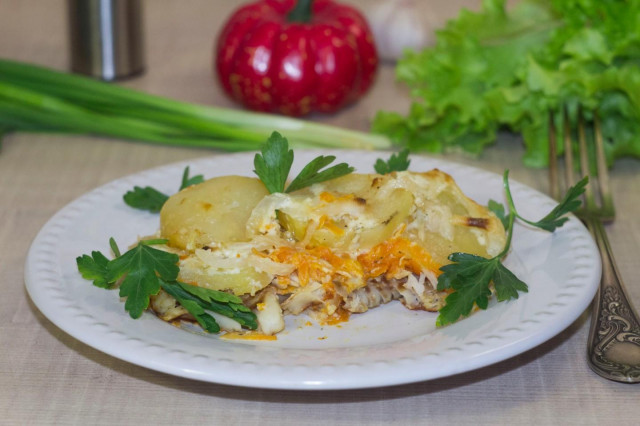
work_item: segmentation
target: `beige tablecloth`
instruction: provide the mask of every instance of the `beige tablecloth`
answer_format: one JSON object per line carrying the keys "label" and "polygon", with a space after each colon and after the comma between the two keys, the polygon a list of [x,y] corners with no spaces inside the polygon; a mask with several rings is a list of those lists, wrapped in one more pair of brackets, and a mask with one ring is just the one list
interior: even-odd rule
{"label": "beige tablecloth", "polygon": [[[198,382],[155,372],[103,354],[62,332],[38,311],[25,292],[23,268],[27,251],[37,232],[54,213],[76,197],[110,180],[163,164],[215,154],[211,151],[149,145],[95,137],[13,134],[4,138],[0,159],[0,424],[265,424],[282,425],[313,424],[546,424],[637,424],[640,420],[640,387],[603,380],[590,371],[584,357],[589,315],[587,311],[556,337],[527,352],[493,366],[447,378],[393,387],[348,391],[301,392],[253,389]],[[236,2],[220,0],[154,0],[145,2],[147,73],[123,84],[148,92],[192,102],[235,108],[212,80],[210,67],[212,39]],[[64,0],[3,0],[0,4],[0,56],[67,70],[68,60]],[[616,223],[607,227],[623,275],[635,304],[640,305],[637,260],[640,249],[640,227],[637,218],[639,208],[640,162],[632,160],[617,161],[612,177],[618,214]],[[405,88],[395,83],[392,65],[382,66],[374,89],[360,102],[334,116],[313,116],[314,120],[366,131],[375,112],[381,108],[405,111],[410,103]],[[513,178],[542,191],[546,191],[546,173],[521,167],[522,145],[517,137],[502,134],[500,141],[479,159],[449,155],[450,159],[497,172],[510,167]],[[464,1],[432,1],[437,16],[451,15]],[[362,8],[371,2],[361,0],[357,2]]]}

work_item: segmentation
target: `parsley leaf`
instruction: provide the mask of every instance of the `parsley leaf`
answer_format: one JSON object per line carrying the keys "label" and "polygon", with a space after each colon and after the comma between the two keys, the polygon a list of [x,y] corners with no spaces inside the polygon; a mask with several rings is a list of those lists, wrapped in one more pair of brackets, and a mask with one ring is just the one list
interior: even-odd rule
{"label": "parsley leaf", "polygon": [[335,156],[321,156],[317,157],[307,164],[287,188],[286,182],[293,163],[294,153],[289,148],[287,139],[277,132],[273,132],[261,150],[261,154],[256,154],[254,158],[254,171],[270,193],[286,193],[298,190],[311,185],[340,177],[353,172],[354,168],[342,163],[326,168],[330,164],[335,160]]}
{"label": "parsley leaf", "polygon": [[507,241],[501,253],[490,259],[467,253],[453,253],[448,258],[453,262],[440,268],[442,272],[438,278],[437,288],[439,291],[450,290],[451,292],[445,299],[445,306],[439,310],[439,315],[436,321],[436,326],[442,326],[456,321],[462,317],[468,316],[476,305],[479,309],[486,309],[491,292],[491,284],[493,284],[498,302],[518,298],[520,292],[528,292],[528,286],[507,268],[501,262],[509,250],[513,234],[514,223],[517,218],[529,224],[550,232],[561,226],[568,220],[565,216],[569,213],[579,208],[581,203],[579,198],[585,189],[587,178],[582,179],[578,184],[570,188],[561,202],[548,214],[538,222],[533,222],[523,218],[517,211],[512,196],[508,180],[509,170],[504,173],[503,180],[509,211],[506,215],[504,205],[491,200],[488,206],[501,220],[507,232]]}
{"label": "parsley leaf", "polygon": [[396,154],[397,153],[392,154],[389,159],[385,161],[381,159],[377,159],[374,168],[377,173],[382,175],[390,173],[394,171],[406,171],[410,165],[410,161],[408,158],[410,152],[409,149],[404,149]]}
{"label": "parsley leaf", "polygon": [[112,288],[113,283],[109,281],[107,266],[109,261],[100,251],[92,251],[91,256],[87,255],[86,254],[76,258],[77,267],[83,278],[88,280],[92,280],[94,285],[98,287],[107,289]]}
{"label": "parsley leaf", "polygon": [[161,281],[161,287],[170,295],[175,298],[178,303],[187,310],[206,331],[213,333],[217,333],[220,331],[220,327],[212,316],[208,314],[195,298],[191,296],[186,292],[177,284]]}
{"label": "parsley leaf", "polygon": [[191,285],[179,282],[179,284],[184,290],[208,303],[218,302],[221,303],[231,303],[239,306],[238,308],[234,308],[234,310],[239,310],[247,312],[250,312],[250,309],[243,305],[240,298],[230,293]]}
{"label": "parsley leaf", "polygon": [[445,298],[446,305],[440,309],[435,325],[440,326],[455,322],[462,316],[468,316],[473,308],[474,304],[481,308],[486,309],[491,292],[489,287],[496,261],[465,253],[454,253],[448,257],[454,262],[441,268],[443,272],[438,279],[437,289],[441,291],[447,289],[455,290]]}
{"label": "parsley leaf", "polygon": [[562,226],[568,219],[565,215],[578,209],[581,205],[580,197],[585,191],[586,186],[588,183],[588,177],[587,175],[574,186],[569,189],[562,200],[560,202],[551,212],[537,222],[533,222],[518,215],[520,219],[529,224],[536,227],[552,232],[557,228]]}
{"label": "parsley leaf", "polygon": [[446,304],[440,311],[435,325],[440,326],[455,322],[461,317],[468,316],[475,305],[481,309],[486,309],[491,292],[490,283],[493,281],[498,301],[502,301],[518,298],[518,291],[527,292],[529,287],[518,278],[502,264],[499,257],[489,259],[466,253],[454,253],[448,257],[454,262],[441,268],[443,272],[440,276],[438,282],[438,290],[452,289],[455,291],[445,298]]}
{"label": "parsley leaf", "polygon": [[270,193],[285,192],[285,187],[287,178],[293,163],[294,155],[293,150],[289,149],[287,139],[277,132],[273,132],[261,150],[262,155],[256,154],[254,158],[254,171],[258,176]]}
{"label": "parsley leaf", "polygon": [[221,291],[213,290],[195,286],[180,282],[174,282],[172,283],[161,281],[161,285],[164,290],[173,297],[188,311],[192,314],[205,330],[214,333],[220,332],[219,326],[213,317],[206,312],[206,310],[212,311],[235,320],[244,327],[255,330],[258,326],[255,315],[249,308],[242,304],[242,300],[238,297],[232,294]]}
{"label": "parsley leaf", "polygon": [[151,247],[152,245],[165,244],[168,240],[158,239],[140,241],[137,246],[122,255],[115,241],[112,237],[109,244],[116,257],[110,261],[101,253],[95,250],[91,256],[83,255],[76,259],[79,271],[84,279],[92,280],[95,286],[111,289],[117,281],[122,279],[120,286],[120,297],[126,297],[125,308],[132,318],[139,318],[148,306],[151,296],[157,294],[161,287],[190,313],[207,332],[218,333],[220,328],[213,316],[206,312],[208,310],[229,317],[247,328],[254,329],[258,327],[256,316],[249,308],[244,305],[239,297],[225,292],[207,289],[176,281],[179,272],[178,255]]}
{"label": "parsley leaf", "polygon": [[492,277],[495,288],[498,301],[504,301],[518,298],[518,291],[524,292],[528,292],[528,286],[500,262],[497,262],[495,270]]}
{"label": "parsley leaf", "polygon": [[134,189],[127,192],[123,197],[125,203],[131,207],[142,210],[146,210],[153,213],[158,213],[169,197],[165,194],[149,186],[144,187],[134,186]]}
{"label": "parsley leaf", "polygon": [[256,315],[250,309],[243,304],[240,298],[232,294],[221,291],[213,290],[178,282],[177,285],[192,296],[198,299],[197,301],[202,307],[235,320],[243,326],[252,329],[257,329]]}
{"label": "parsley leaf", "polygon": [[177,264],[179,260],[178,255],[153,248],[149,245],[167,242],[164,240],[152,240],[148,241],[141,241],[137,246],[111,261],[107,264],[108,280],[114,282],[124,277],[119,290],[120,297],[126,297],[125,308],[132,318],[139,318],[144,310],[148,308],[150,296],[157,294],[160,289],[159,277],[168,281],[176,280],[179,270]]}
{"label": "parsley leaf", "polygon": [[204,182],[204,178],[203,175],[196,175],[192,177],[189,177],[189,167],[187,166],[184,170],[181,183],[179,190],[181,190],[193,185],[199,184]]}
{"label": "parsley leaf", "polygon": [[349,166],[345,163],[340,163],[331,167],[321,170],[335,160],[335,156],[329,156],[321,156],[317,157],[307,164],[298,175],[290,184],[286,190],[287,193],[295,191],[311,185],[317,183],[329,180],[352,173],[355,169]]}
{"label": "parsley leaf", "polygon": [[[135,186],[133,190],[128,191],[123,197],[125,203],[131,207],[142,210],[145,210],[154,213],[159,213],[169,196],[150,186],[143,187]],[[184,170],[179,191],[189,186],[204,182],[204,179],[202,175],[197,175],[189,178],[189,167],[187,166]]]}

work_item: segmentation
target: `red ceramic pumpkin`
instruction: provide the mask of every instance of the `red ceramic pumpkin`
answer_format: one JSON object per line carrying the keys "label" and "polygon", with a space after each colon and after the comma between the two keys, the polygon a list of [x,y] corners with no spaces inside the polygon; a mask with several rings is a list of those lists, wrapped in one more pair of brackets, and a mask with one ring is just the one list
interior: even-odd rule
{"label": "red ceramic pumpkin", "polygon": [[303,115],[312,111],[333,112],[361,97],[373,83],[378,63],[378,59],[371,31],[362,15],[354,8],[328,0],[262,0],[244,6],[235,11],[222,29],[216,49],[215,65],[219,79],[226,93],[234,99],[251,109],[293,115]]}

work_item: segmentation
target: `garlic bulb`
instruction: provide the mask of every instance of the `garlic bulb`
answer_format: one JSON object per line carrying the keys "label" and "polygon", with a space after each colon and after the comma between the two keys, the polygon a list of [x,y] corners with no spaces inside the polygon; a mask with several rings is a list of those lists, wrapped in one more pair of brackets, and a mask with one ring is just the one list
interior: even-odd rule
{"label": "garlic bulb", "polygon": [[384,60],[394,61],[400,58],[404,49],[409,48],[417,50],[434,43],[434,32],[438,24],[438,17],[431,13],[429,1],[421,0],[381,0],[364,10],[376,41],[379,56]]}

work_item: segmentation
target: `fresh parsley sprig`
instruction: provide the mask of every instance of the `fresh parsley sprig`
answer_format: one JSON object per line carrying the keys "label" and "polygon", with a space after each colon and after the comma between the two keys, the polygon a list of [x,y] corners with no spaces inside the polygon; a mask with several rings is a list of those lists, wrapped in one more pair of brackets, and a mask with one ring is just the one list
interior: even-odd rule
{"label": "fresh parsley sprig", "polygon": [[242,300],[236,296],[224,292],[197,287],[177,281],[179,270],[178,264],[179,259],[178,255],[154,248],[153,245],[165,244],[167,240],[158,239],[141,241],[133,248],[121,255],[115,240],[111,237],[110,245],[116,257],[110,261],[100,251],[93,251],[91,255],[83,255],[76,259],[78,270],[85,279],[92,280],[93,284],[101,288],[111,289],[120,281],[119,296],[126,298],[125,309],[133,319],[139,318],[148,307],[151,296],[156,295],[161,288],[174,297],[198,322],[206,330],[213,333],[219,332],[220,328],[213,317],[206,312],[208,310],[234,319],[246,328],[257,329],[256,315],[248,308],[242,304]]}
{"label": "fresh parsley sprig", "polygon": [[579,198],[584,191],[589,178],[584,178],[568,190],[564,198],[549,214],[537,221],[533,221],[523,218],[516,209],[510,189],[507,170],[504,174],[503,180],[508,206],[508,214],[505,214],[505,208],[499,203],[491,201],[488,206],[502,221],[507,232],[507,240],[503,249],[499,254],[490,259],[466,253],[453,253],[448,258],[453,262],[440,268],[443,273],[439,276],[437,287],[438,291],[452,290],[445,300],[446,304],[439,312],[435,325],[442,326],[456,321],[461,317],[468,316],[475,306],[481,309],[486,309],[491,292],[490,284],[493,283],[498,302],[518,298],[518,292],[527,292],[529,287],[501,263],[509,251],[512,239],[514,225],[516,218],[532,226],[551,232],[560,227],[569,219],[565,216],[580,207],[581,203]]}
{"label": "fresh parsley sprig", "polygon": [[397,154],[393,153],[388,160],[378,159],[374,165],[374,168],[377,173],[382,175],[390,173],[394,171],[407,171],[410,164],[409,156],[410,150],[405,148]]}
{"label": "fresh parsley sprig", "polygon": [[317,183],[337,178],[353,172],[354,168],[349,166],[345,163],[341,163],[325,168],[335,160],[335,156],[318,156],[306,165],[287,187],[286,183],[294,160],[294,153],[289,148],[287,139],[277,132],[273,132],[262,148],[260,153],[254,156],[254,171],[270,193],[289,193]]}
{"label": "fresh parsley sprig", "polygon": [[[142,210],[145,210],[154,213],[159,213],[169,196],[150,186],[143,187],[135,186],[132,190],[128,191],[123,197],[125,203],[131,207]],[[179,191],[189,186],[201,183],[204,181],[203,175],[189,176],[189,167],[187,166],[184,170]]]}
{"label": "fresh parsley sprig", "polygon": [[[530,225],[552,232],[557,228],[562,226],[568,219],[565,215],[576,210],[581,206],[581,201],[579,198],[585,191],[586,186],[588,183],[588,177],[585,177],[574,186],[569,189],[562,200],[560,202],[551,212],[537,222],[533,222],[524,218],[518,214],[514,206],[513,209],[514,214],[522,221]],[[509,192],[509,196],[508,200],[510,205],[514,205]]]}

